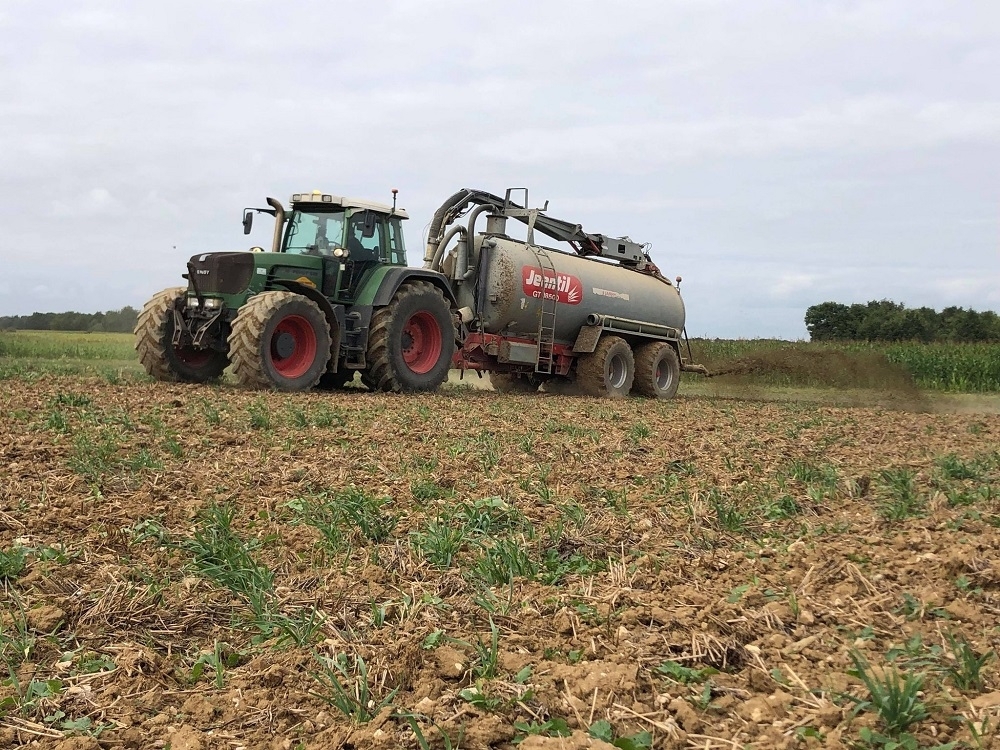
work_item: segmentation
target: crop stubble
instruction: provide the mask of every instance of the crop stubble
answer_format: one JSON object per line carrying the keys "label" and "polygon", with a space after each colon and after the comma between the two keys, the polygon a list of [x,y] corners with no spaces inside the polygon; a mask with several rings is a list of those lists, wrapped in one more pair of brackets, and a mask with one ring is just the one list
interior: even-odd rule
{"label": "crop stubble", "polygon": [[[587,747],[581,734],[607,720],[615,734],[659,747],[836,746],[879,724],[871,710],[852,716],[849,695],[865,696],[850,655],[924,674],[929,717],[908,730],[923,742],[990,740],[1000,707],[995,662],[985,664],[982,685],[960,689],[949,677],[948,637],[964,639],[977,655],[997,649],[999,423],[995,416],[929,414],[683,397],[667,404],[457,391],[438,395],[260,394],[225,388],[103,383],[95,379],[44,377],[33,383],[5,381],[0,442],[0,552],[24,554],[23,568],[1,580],[3,669],[12,669],[0,690],[0,742],[56,746],[68,732],[75,741],[138,748],[160,740],[172,747],[419,747],[412,723],[433,747],[462,736],[462,747],[506,747],[533,731],[520,747]],[[341,712],[329,674],[357,698],[362,659],[374,718]],[[429,552],[436,526],[463,529],[450,559]],[[211,557],[224,541],[242,551],[243,568]],[[506,540],[526,554],[505,581]],[[577,734],[565,741],[552,737],[562,722]],[[257,599],[242,586],[266,575]],[[232,511],[228,533],[219,509]]]}

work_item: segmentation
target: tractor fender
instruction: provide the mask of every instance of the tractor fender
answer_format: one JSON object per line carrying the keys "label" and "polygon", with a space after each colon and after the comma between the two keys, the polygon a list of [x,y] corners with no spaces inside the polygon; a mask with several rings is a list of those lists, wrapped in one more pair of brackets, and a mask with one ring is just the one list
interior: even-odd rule
{"label": "tractor fender", "polygon": [[334,305],[321,293],[315,288],[293,280],[283,279],[275,279],[273,283],[289,291],[303,295],[317,304],[324,313],[330,326],[331,338],[331,357],[328,371],[337,372],[342,335],[344,327],[344,306],[339,304]]}
{"label": "tractor fender", "polygon": [[445,297],[453,308],[457,307],[457,301],[446,276],[435,271],[405,267],[392,267],[384,276],[372,302],[373,307],[378,308],[389,304],[393,296],[402,284],[413,279],[427,280],[441,290]]}

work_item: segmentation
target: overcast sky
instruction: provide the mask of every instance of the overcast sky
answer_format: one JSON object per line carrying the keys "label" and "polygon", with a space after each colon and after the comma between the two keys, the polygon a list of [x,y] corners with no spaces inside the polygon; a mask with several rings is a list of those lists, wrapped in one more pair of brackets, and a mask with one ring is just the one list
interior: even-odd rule
{"label": "overcast sky", "polygon": [[267,243],[270,229],[260,220],[250,238],[241,235],[241,208],[312,189],[389,202],[392,186],[411,215],[406,237],[411,264],[420,265],[423,232],[436,206],[462,186],[502,193],[507,186],[529,186],[532,204],[550,200],[550,215],[580,223],[588,230],[652,243],[652,256],[666,275],[682,275],[691,336],[805,338],[805,308],[828,299],[848,303],[887,298],[908,304],[1000,310],[1000,2],[717,0],[467,2],[440,0],[359,3],[174,0],[162,3],[1,0],[0,28],[0,315],[140,306],[157,290],[177,284],[191,254]]}

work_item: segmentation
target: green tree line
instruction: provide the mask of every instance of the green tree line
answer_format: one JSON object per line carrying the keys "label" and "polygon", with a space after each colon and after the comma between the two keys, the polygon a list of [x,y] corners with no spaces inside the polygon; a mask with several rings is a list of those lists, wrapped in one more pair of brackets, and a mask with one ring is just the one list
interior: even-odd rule
{"label": "green tree line", "polygon": [[877,342],[917,341],[922,342],[1000,342],[1000,317],[993,311],[978,312],[974,310],[951,306],[939,312],[929,307],[912,308],[887,300],[848,305],[834,302],[826,302],[807,308],[805,322],[811,341],[834,341],[843,340]]}
{"label": "green tree line", "polygon": [[44,330],[106,332],[132,332],[139,311],[129,305],[117,310],[92,313],[67,312],[57,313],[43,313],[37,312],[23,316],[8,316],[0,317],[0,330]]}

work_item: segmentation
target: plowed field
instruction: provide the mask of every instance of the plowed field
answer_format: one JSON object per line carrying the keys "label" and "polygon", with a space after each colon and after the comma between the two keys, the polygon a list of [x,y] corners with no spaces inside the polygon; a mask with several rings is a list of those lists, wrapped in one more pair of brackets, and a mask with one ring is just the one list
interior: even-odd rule
{"label": "plowed field", "polygon": [[426,396],[373,395],[363,392],[283,394],[66,377],[0,381],[0,746],[171,748],[602,748],[869,747],[994,746],[1000,699],[996,657],[1000,635],[1000,419],[996,415],[915,413],[874,408],[684,397],[665,403],[453,390]]}

